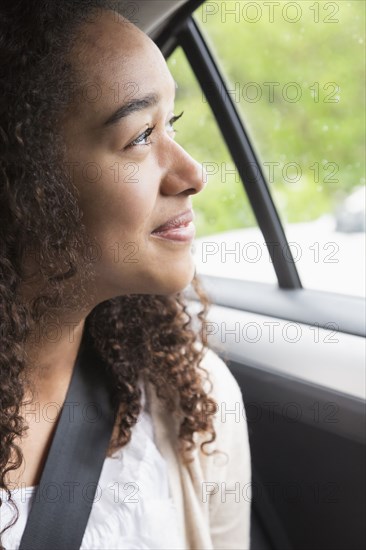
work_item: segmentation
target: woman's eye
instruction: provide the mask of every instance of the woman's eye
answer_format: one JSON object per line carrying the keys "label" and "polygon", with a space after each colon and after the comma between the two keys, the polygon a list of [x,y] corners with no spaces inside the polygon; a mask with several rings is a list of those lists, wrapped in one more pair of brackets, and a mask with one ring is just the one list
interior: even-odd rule
{"label": "woman's eye", "polygon": [[[127,149],[142,145],[151,145],[153,141],[146,141],[149,136],[151,135],[154,130],[156,126],[155,124],[154,126],[148,128],[139,136],[129,144],[125,147]],[[173,124],[183,115],[183,112],[178,115],[171,118],[168,123],[169,127],[170,130],[175,131],[177,131],[173,128]]]}
{"label": "woman's eye", "polygon": [[144,132],[129,144],[126,148],[128,148],[140,145],[149,145],[152,143],[151,141],[147,142],[145,142],[147,139],[152,133],[155,127],[155,125],[152,127],[147,128]]}

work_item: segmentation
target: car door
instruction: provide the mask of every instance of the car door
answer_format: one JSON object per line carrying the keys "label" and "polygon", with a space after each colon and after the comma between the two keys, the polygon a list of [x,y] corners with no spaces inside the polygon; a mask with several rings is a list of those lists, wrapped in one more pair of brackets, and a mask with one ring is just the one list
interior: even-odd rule
{"label": "car door", "polygon": [[[215,2],[187,1],[151,34],[167,58],[169,66],[178,84],[177,107],[187,112],[178,125],[177,140],[202,163],[210,179],[204,192],[193,198],[198,231],[195,247],[197,269],[212,302],[206,329],[209,343],[227,363],[242,389],[246,410],[225,411],[226,415],[247,415],[253,466],[252,549],[305,549],[353,550],[365,548],[365,356],[364,229],[344,230],[345,216],[354,221],[359,202],[345,213],[344,201],[364,188],[364,135],[362,126],[364,65],[364,4],[359,2]],[[193,317],[197,311],[194,293],[187,289]],[[240,487],[240,498],[246,498],[246,487]]]}

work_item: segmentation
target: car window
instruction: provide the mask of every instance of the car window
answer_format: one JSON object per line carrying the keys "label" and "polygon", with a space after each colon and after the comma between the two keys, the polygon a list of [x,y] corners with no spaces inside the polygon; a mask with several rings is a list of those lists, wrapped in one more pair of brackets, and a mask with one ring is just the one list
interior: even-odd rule
{"label": "car window", "polygon": [[[365,296],[365,178],[364,97],[363,88],[365,77],[365,3],[357,1],[327,2],[205,2],[193,15],[217,60],[233,99],[248,131],[280,216],[303,286],[309,288]],[[229,199],[225,205],[225,215],[231,218]],[[238,238],[246,240],[246,232],[238,232]],[[241,219],[236,208],[235,220]],[[208,131],[207,140],[213,140]]]}
{"label": "car window", "polygon": [[178,86],[175,105],[175,113],[185,112],[175,127],[177,131],[176,140],[183,147],[201,164],[207,176],[205,189],[196,196],[192,196],[192,202],[195,213],[196,237],[193,248],[197,272],[203,274],[244,279],[263,282],[276,283],[276,277],[267,247],[257,224],[240,177],[216,122],[215,118],[182,49],[178,47],[168,59],[168,66]]}

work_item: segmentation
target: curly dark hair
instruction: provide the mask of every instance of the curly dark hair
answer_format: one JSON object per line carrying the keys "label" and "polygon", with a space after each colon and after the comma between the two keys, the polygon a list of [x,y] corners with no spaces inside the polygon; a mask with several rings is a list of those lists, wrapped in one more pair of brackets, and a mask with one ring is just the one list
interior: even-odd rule
{"label": "curly dark hair", "polygon": [[[78,207],[78,195],[66,166],[65,145],[57,129],[73,92],[70,83],[78,79],[67,56],[81,25],[99,9],[116,9],[116,2],[102,0],[2,0],[0,10],[0,310],[1,336],[0,367],[0,485],[17,511],[15,520],[0,533],[0,546],[2,550],[1,534],[18,520],[18,512],[6,481],[6,473],[22,466],[24,456],[16,442],[28,429],[20,408],[25,402],[25,389],[29,381],[26,346],[34,334],[67,309],[73,311],[88,303],[86,284],[93,272],[93,256],[90,252],[91,244]],[[216,403],[203,388],[206,380],[213,386],[208,373],[200,364],[207,347],[204,325],[210,302],[195,274],[191,284],[203,307],[197,315],[198,327],[194,328],[183,291],[173,295],[130,295],[117,297],[98,304],[87,316],[84,329],[91,339],[95,353],[100,357],[112,380],[114,403],[126,407],[118,423],[118,439],[110,443],[109,454],[130,441],[132,427],[136,424],[141,408],[141,392],[137,383],[140,373],[153,384],[158,398],[164,401],[166,408],[181,419],[176,448],[185,463],[191,461],[190,453],[195,447],[194,432],[208,433],[209,439],[200,444],[201,449],[216,438],[213,420]],[[34,277],[43,284],[34,287]]]}

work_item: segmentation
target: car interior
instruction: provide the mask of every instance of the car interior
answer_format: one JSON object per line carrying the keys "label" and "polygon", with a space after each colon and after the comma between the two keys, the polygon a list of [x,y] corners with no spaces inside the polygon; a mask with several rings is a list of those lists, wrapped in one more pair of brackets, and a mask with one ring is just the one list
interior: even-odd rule
{"label": "car interior", "polygon": [[[366,546],[364,519],[366,515],[365,458],[365,300],[361,297],[303,287],[295,262],[275,252],[273,245],[270,253],[276,280],[273,284],[221,276],[214,273],[202,275],[202,280],[213,304],[209,314],[211,329],[208,336],[210,345],[226,362],[241,388],[246,409],[252,458],[252,487],[251,550],[360,550]],[[182,49],[188,64],[206,98],[223,140],[241,177],[246,195],[264,241],[282,247],[288,246],[288,240],[265,175],[250,137],[245,118],[241,116],[226,83],[216,58],[215,49],[201,30],[194,15],[206,3],[201,0],[135,0],[117,3],[120,12],[148,34],[154,40],[168,61],[178,47]],[[248,334],[259,327],[269,338],[237,338],[233,331],[235,325],[246,328]],[[193,313],[197,304],[193,292],[187,292]],[[261,56],[261,43],[256,51],[250,52],[250,56]],[[211,11],[216,10],[221,2],[209,2]],[[245,56],[243,56],[243,79],[245,70]],[[222,326],[227,327],[223,338]]]}

